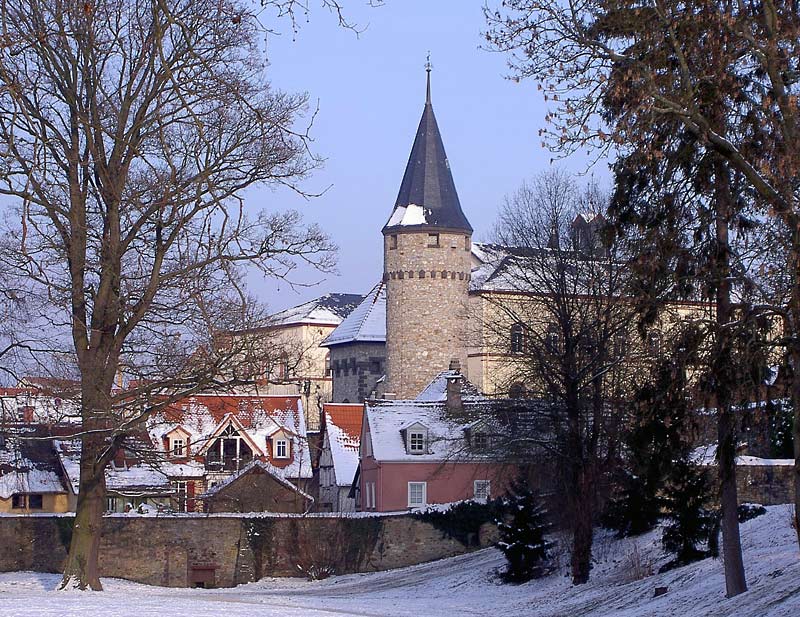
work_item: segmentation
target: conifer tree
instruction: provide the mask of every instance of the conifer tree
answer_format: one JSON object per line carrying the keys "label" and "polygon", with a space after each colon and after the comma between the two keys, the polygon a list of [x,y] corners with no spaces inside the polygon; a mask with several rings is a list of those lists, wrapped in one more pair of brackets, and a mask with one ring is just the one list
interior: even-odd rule
{"label": "conifer tree", "polygon": [[550,525],[546,520],[546,511],[535,494],[530,490],[523,479],[519,479],[512,484],[512,496],[506,502],[506,519],[496,521],[500,532],[500,539],[498,546],[507,559],[507,567],[501,576],[505,581],[519,583],[544,576],[552,570],[552,560],[551,551],[554,544],[545,537]]}
{"label": "conifer tree", "polygon": [[661,541],[665,550],[675,555],[675,559],[666,565],[662,570],[686,564],[711,556],[718,556],[718,544],[719,518],[718,513],[707,508],[710,490],[707,479],[702,469],[683,458],[675,463],[672,474],[665,491],[666,523]]}

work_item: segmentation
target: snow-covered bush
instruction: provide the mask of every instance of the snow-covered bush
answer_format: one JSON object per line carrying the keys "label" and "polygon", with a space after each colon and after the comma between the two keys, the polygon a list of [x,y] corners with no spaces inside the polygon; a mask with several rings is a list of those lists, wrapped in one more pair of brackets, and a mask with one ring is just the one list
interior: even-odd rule
{"label": "snow-covered bush", "polygon": [[431,524],[445,535],[456,540],[467,546],[480,546],[480,529],[483,524],[493,522],[502,516],[503,508],[503,502],[499,500],[476,501],[468,500],[450,504],[444,508],[440,506],[433,506],[419,512],[413,513],[415,517]]}

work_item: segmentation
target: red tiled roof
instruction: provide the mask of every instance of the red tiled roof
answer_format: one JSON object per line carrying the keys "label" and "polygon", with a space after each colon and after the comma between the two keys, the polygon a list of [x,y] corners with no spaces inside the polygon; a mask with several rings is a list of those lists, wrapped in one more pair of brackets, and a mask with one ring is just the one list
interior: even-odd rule
{"label": "red tiled roof", "polygon": [[364,412],[364,404],[352,404],[324,403],[323,408],[324,412],[329,415],[333,424],[343,431],[352,439],[356,441],[360,440],[361,431]]}
{"label": "red tiled roof", "polygon": [[227,414],[231,414],[237,418],[245,428],[251,426],[254,415],[259,419],[264,412],[270,415],[280,412],[289,412],[300,413],[300,396],[272,395],[238,395],[216,394],[204,394],[187,397],[169,406],[165,414],[179,422],[186,410],[194,405],[203,406],[217,423],[222,421]]}

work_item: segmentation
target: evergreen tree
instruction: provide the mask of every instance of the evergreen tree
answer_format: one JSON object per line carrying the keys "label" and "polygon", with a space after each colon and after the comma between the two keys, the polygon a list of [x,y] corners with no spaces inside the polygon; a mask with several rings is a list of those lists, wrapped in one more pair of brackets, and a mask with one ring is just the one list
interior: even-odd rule
{"label": "evergreen tree", "polygon": [[608,528],[616,530],[620,537],[637,535],[653,529],[661,518],[664,505],[662,491],[666,478],[672,474],[674,461],[682,459],[688,450],[687,440],[691,430],[692,419],[686,396],[685,364],[693,357],[699,339],[693,327],[686,326],[673,333],[673,343],[665,348],[665,356],[653,367],[651,379],[636,393],[632,424],[625,436],[625,453],[622,472],[618,475],[616,490],[604,513],[603,524]]}
{"label": "evergreen tree", "polygon": [[507,568],[501,575],[505,581],[519,583],[544,576],[552,570],[551,550],[554,544],[546,538],[546,533],[550,526],[546,519],[546,511],[539,502],[538,498],[528,487],[524,480],[517,480],[511,487],[512,496],[506,500],[506,516],[497,522],[500,533],[500,540],[498,546],[507,559]]}
{"label": "evergreen tree", "polygon": [[710,494],[710,488],[703,470],[684,458],[676,462],[665,492],[665,512],[667,523],[664,528],[662,543],[665,550],[675,555],[675,559],[663,567],[661,571],[709,557],[718,555],[718,535],[720,523],[718,512],[710,510],[706,507]]}

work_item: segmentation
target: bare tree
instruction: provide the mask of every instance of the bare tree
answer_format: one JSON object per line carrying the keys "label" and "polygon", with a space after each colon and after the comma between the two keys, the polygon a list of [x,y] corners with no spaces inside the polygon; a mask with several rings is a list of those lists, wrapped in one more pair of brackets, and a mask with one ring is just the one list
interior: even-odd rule
{"label": "bare tree", "polygon": [[533,184],[525,184],[504,203],[497,228],[497,239],[511,253],[502,275],[514,297],[489,296],[491,316],[485,344],[496,353],[503,353],[511,367],[506,377],[509,383],[524,384],[528,395],[548,402],[542,409],[548,421],[535,423],[535,434],[520,436],[543,447],[564,489],[567,524],[572,535],[571,566],[574,584],[586,583],[590,572],[593,528],[598,512],[601,484],[618,459],[618,433],[625,416],[625,402],[630,389],[630,353],[634,311],[624,297],[626,281],[624,266],[603,239],[603,213],[607,200],[596,188],[582,193],[571,178],[557,171],[538,176]]}
{"label": "bare tree", "polygon": [[[257,183],[295,185],[315,167],[304,136],[293,127],[306,108],[306,97],[276,92],[265,80],[258,38],[260,8],[235,0],[98,0],[80,3],[63,0],[22,0],[0,6],[2,45],[0,52],[0,193],[12,197],[17,209],[8,230],[13,242],[5,258],[48,302],[47,314],[56,351],[70,350],[80,387],[82,442],[80,490],[74,532],[62,586],[100,589],[97,562],[104,494],[104,469],[126,438],[155,409],[192,392],[246,381],[249,376],[231,369],[231,363],[256,353],[246,342],[221,341],[216,333],[259,324],[258,315],[241,285],[244,264],[255,267],[268,276],[287,277],[299,259],[326,270],[332,266],[332,245],[318,228],[302,226],[298,213],[248,213],[241,193]],[[120,369],[137,378],[125,392],[113,387]],[[286,12],[293,2],[265,3]]]}

